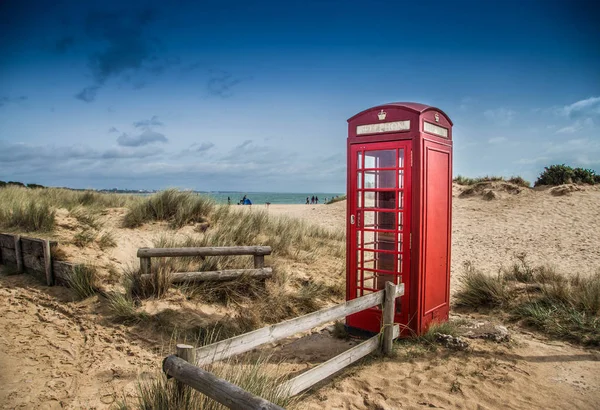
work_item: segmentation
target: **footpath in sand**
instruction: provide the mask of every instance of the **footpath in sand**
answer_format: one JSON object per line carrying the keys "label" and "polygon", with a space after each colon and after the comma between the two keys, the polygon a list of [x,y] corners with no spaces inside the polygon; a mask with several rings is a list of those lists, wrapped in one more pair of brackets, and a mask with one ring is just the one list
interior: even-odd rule
{"label": "footpath in sand", "polygon": [[24,275],[0,277],[0,409],[77,409],[108,408],[125,395],[134,391],[139,378],[156,373],[161,359],[140,346],[140,341],[133,340],[123,331],[105,324],[100,317],[89,313],[89,307],[98,301],[96,296],[79,303],[68,302],[71,298],[66,289],[59,287],[49,288],[39,285],[35,279]]}

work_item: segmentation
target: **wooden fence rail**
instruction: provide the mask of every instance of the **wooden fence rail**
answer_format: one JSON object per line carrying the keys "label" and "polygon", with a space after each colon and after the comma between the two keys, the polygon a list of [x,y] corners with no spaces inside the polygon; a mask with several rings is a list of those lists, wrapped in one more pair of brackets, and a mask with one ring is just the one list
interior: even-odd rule
{"label": "wooden fence rail", "polygon": [[174,273],[171,275],[173,283],[207,281],[223,281],[235,279],[244,276],[259,278],[264,278],[272,276],[272,269],[268,267],[264,267],[264,255],[271,255],[272,249],[268,246],[233,246],[229,247],[200,247],[178,248],[142,248],[138,249],[137,256],[140,260],[140,266],[143,279],[151,276],[151,257],[196,257],[219,256],[250,255],[254,255],[254,269],[241,269],[216,271],[196,272],[182,272]]}
{"label": "wooden fence rail", "polygon": [[277,409],[281,408],[271,403],[260,400],[252,403],[246,402],[240,408],[240,402],[231,398],[240,396],[239,387],[224,381],[194,365],[206,365],[239,354],[246,352],[266,343],[274,342],[293,335],[378,305],[383,305],[383,325],[382,332],[320,365],[289,380],[280,386],[281,391],[290,396],[296,395],[334,374],[345,367],[374,351],[380,349],[387,355],[391,353],[393,340],[399,336],[400,330],[393,322],[396,298],[404,294],[404,285],[387,282],[384,290],[361,297],[344,303],[293,319],[269,326],[213,344],[195,349],[190,346],[178,345],[178,354],[166,358],[163,364],[163,369],[167,375],[174,377],[179,382],[190,386],[232,409]]}

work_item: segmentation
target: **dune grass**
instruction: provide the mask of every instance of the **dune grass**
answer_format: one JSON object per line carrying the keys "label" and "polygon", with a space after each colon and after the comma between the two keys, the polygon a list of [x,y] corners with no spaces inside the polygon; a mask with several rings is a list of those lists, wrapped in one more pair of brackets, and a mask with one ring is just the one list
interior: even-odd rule
{"label": "dune grass", "polygon": [[81,223],[95,229],[99,228],[95,211],[111,207],[122,207],[132,203],[138,202],[141,198],[132,195],[108,194],[91,191],[75,191],[57,188],[31,189],[15,185],[6,185],[0,188],[0,228],[13,231],[30,232],[53,232],[56,222],[56,209],[63,208],[72,211],[72,215]]}
{"label": "dune grass", "polygon": [[145,198],[141,201],[131,205],[128,212],[124,217],[123,226],[127,228],[134,228],[148,222],[157,221],[168,221],[173,228],[179,228],[191,223],[204,222],[207,216],[215,206],[215,202],[210,198],[190,192],[184,192],[173,189],[168,189]]}
{"label": "dune grass", "polygon": [[588,345],[600,346],[600,271],[590,275],[564,275],[548,267],[531,267],[524,255],[517,255],[517,261],[511,268],[496,275],[487,275],[474,269],[471,265],[467,265],[461,279],[461,286],[455,296],[457,305],[474,309],[483,307],[498,309],[508,313],[513,319],[540,330],[549,335]]}
{"label": "dune grass", "polygon": [[[220,378],[228,381],[257,396],[288,409],[298,408],[298,397],[289,397],[280,387],[286,378],[283,372],[278,368],[271,370],[265,370],[268,363],[268,357],[259,357],[258,359],[230,360],[224,363],[214,364],[205,369]],[[123,399],[115,408],[125,410],[167,409],[190,410],[202,409],[207,410],[219,410],[228,408],[189,387],[179,390],[174,379],[168,379],[161,373],[154,380],[138,383],[137,396],[134,400]]]}
{"label": "dune grass", "polygon": [[500,176],[488,176],[472,178],[466,177],[461,175],[457,175],[453,180],[453,182],[459,184],[459,185],[470,186],[484,182],[497,182],[502,181],[507,182],[523,187],[529,187],[531,186],[530,182],[519,176],[514,176],[507,178]]}
{"label": "dune grass", "polygon": [[91,265],[75,265],[70,276],[67,278],[67,285],[71,288],[78,299],[85,299],[94,295],[97,290],[97,271],[95,267]]}

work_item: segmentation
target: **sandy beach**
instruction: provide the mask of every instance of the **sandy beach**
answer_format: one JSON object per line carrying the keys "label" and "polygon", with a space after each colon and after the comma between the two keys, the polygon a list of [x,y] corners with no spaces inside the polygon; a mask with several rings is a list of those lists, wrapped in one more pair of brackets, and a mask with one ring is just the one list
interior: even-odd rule
{"label": "sandy beach", "polygon": [[[600,401],[600,351],[552,339],[509,323],[503,323],[511,332],[512,342],[501,344],[480,340],[471,341],[471,350],[460,352],[442,349],[430,353],[399,348],[393,359],[370,358],[306,393],[300,409],[341,409],[500,408],[595,409]],[[165,352],[157,351],[158,341],[150,333],[109,322],[100,309],[100,296],[73,303],[67,288],[47,288],[29,276],[0,276],[0,369],[0,406],[5,409],[22,408],[110,408],[122,397],[134,397],[138,380],[155,377]],[[455,187],[453,203],[452,290],[456,289],[463,264],[468,261],[489,274],[512,265],[516,253],[525,253],[533,265],[548,264],[567,274],[595,272],[600,266],[600,189],[591,187],[563,196],[553,196],[546,190],[524,190],[518,194],[499,192],[497,200],[485,201],[480,196],[460,197],[462,187]],[[101,216],[106,228],[113,232],[118,246],[102,251],[94,247],[63,246],[69,259],[76,262],[94,262],[102,267],[114,266],[121,268],[136,262],[135,253],[138,247],[151,246],[158,236],[167,235],[183,238],[195,234],[192,226],[173,231],[165,223],[151,223],[134,230],[119,227],[125,209],[109,209]],[[335,340],[325,328],[319,328],[307,335],[290,339],[266,348],[291,371],[300,371],[327,360],[356,342]],[[300,219],[333,230],[344,230],[346,203],[342,201],[331,205],[253,205],[249,212],[261,211]],[[344,281],[343,262],[321,254],[314,263],[290,265],[289,274],[305,280],[339,283]],[[191,304],[183,299],[148,302],[145,308],[160,311],[166,308],[192,308],[206,317],[222,314],[224,307]],[[56,237],[61,242],[68,242],[77,222],[61,209]],[[493,317],[452,313],[452,319],[494,321]],[[107,290],[116,284],[106,267],[102,277]]]}

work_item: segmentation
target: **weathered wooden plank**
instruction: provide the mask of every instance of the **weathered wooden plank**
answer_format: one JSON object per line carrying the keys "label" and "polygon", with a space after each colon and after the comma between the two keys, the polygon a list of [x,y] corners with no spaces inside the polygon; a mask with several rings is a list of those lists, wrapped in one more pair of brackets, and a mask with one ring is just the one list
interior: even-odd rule
{"label": "weathered wooden plank", "polygon": [[391,282],[385,282],[385,293],[383,313],[383,337],[382,350],[383,354],[388,355],[392,353],[394,320],[396,293],[396,285]]}
{"label": "weathered wooden plank", "polygon": [[[272,268],[263,268],[261,269],[248,269],[226,270],[217,271],[195,272],[187,272],[171,273],[170,278],[173,283],[200,282],[205,281],[226,281],[238,279],[243,276],[251,277],[256,279],[272,277]],[[151,278],[151,274],[146,275],[141,275],[142,280],[147,280]]]}
{"label": "weathered wooden plank", "polygon": [[173,377],[177,380],[188,385],[207,396],[231,409],[238,410],[284,410],[283,408],[264,399],[256,396],[244,390],[238,386],[217,377],[213,374],[191,364],[180,358],[175,355],[170,355],[163,362],[163,371],[168,375]]}
{"label": "weathered wooden plank", "polygon": [[0,248],[0,250],[2,257],[2,263],[5,264],[9,264],[16,265],[16,257],[14,247],[14,238],[13,241],[13,247],[11,248],[6,248],[4,247]]}
{"label": "weathered wooden plank", "polygon": [[0,234],[0,247],[4,248],[13,249],[15,248],[14,235],[10,234]]}
{"label": "weathered wooden plank", "polygon": [[147,257],[141,257],[140,260],[140,269],[141,273],[145,275],[149,275],[151,272],[151,258]]}
{"label": "weathered wooden plank", "polygon": [[[317,366],[282,384],[281,390],[290,396],[294,396],[327,378],[379,348],[380,344],[380,335],[376,335],[333,358]],[[391,334],[398,338],[399,332],[399,326],[395,324],[394,328],[390,328]]]}
{"label": "weathered wooden plank", "polygon": [[45,273],[45,267],[43,259],[35,255],[29,254],[23,254],[23,265],[26,271],[34,271],[40,273]]}
{"label": "weathered wooden plank", "polygon": [[206,256],[240,255],[267,255],[271,254],[271,247],[267,246],[233,246],[231,247],[200,247],[178,248],[140,248],[137,253],[137,257],[183,257]]}
{"label": "weathered wooden plank", "polygon": [[23,254],[28,254],[33,255],[41,258],[44,254],[43,247],[43,240],[34,238],[25,237],[21,237],[21,245]]}
{"label": "weathered wooden plank", "polygon": [[254,255],[254,268],[263,268],[264,266],[264,255]]}
{"label": "weathered wooden plank", "polygon": [[52,271],[51,248],[50,242],[46,240],[44,243],[44,264],[45,268],[46,282],[48,286],[54,286],[54,279]]}
{"label": "weathered wooden plank", "polygon": [[[196,352],[196,358],[198,365],[204,365],[246,352],[266,343],[271,343],[318,326],[384,303],[384,291],[379,291],[338,305],[256,330],[251,332],[228,339],[206,346],[198,348]],[[404,295],[404,285],[400,284],[397,288],[396,296]]]}
{"label": "weathered wooden plank", "polygon": [[70,276],[75,265],[67,262],[59,261],[54,260],[52,263],[54,277],[55,283],[60,284],[66,284]]}
{"label": "weathered wooden plank", "polygon": [[22,255],[20,236],[15,234],[14,239],[15,258],[16,260],[17,270],[20,274],[24,271],[23,262],[23,253]]}

